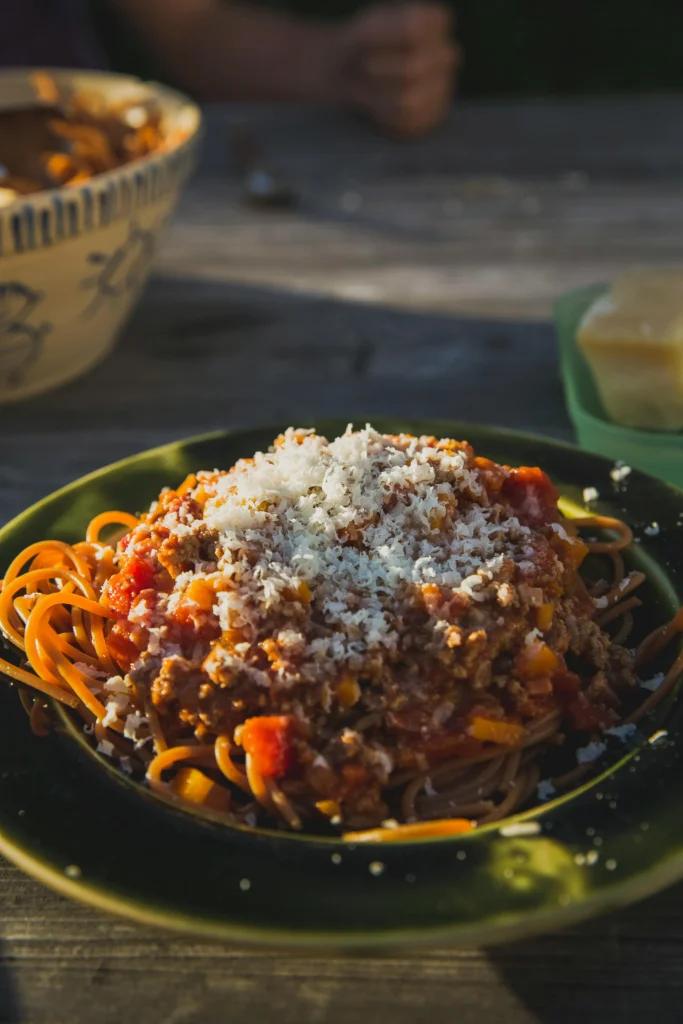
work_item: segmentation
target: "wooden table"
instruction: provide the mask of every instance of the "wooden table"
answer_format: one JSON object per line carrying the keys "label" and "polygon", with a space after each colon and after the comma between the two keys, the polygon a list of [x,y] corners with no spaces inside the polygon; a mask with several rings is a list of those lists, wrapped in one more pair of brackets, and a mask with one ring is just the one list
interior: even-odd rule
{"label": "wooden table", "polygon": [[[633,262],[668,262],[683,258],[683,97],[460,105],[446,126],[427,140],[408,144],[386,141],[350,117],[325,111],[266,108],[210,111],[204,158],[157,259],[155,275],[116,352],[89,376],[39,400],[0,410],[0,523],[50,490],[95,467],[156,443],[220,426],[337,415],[360,419],[379,412],[447,417],[509,426],[564,438],[572,437],[561,394],[550,314],[553,297],[568,287],[607,277]],[[226,1021],[348,1024],[364,1019],[402,1024],[440,1020],[513,1024],[656,1020],[660,1024],[683,1020],[683,886],[636,907],[572,931],[490,950],[423,950],[359,958],[274,954],[161,934],[65,901],[3,862],[0,866],[0,1021],[33,1024],[118,1024],[129,1016],[145,1024],[209,1024]],[[229,148],[229,127],[245,119],[301,196],[295,212],[254,212],[242,206]]]}

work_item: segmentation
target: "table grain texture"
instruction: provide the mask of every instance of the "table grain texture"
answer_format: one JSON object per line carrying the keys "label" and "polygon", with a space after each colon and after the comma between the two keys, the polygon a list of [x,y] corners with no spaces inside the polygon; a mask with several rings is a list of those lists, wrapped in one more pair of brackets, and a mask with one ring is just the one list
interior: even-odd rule
{"label": "table grain texture", "polygon": [[[146,447],[213,428],[338,415],[359,421],[375,413],[443,417],[510,427],[565,439],[573,437],[562,399],[551,313],[553,299],[564,289],[608,277],[633,263],[665,263],[683,260],[683,96],[461,104],[429,139],[406,143],[386,140],[349,115],[319,109],[230,107],[209,110],[201,163],[157,256],[155,273],[115,352],[89,375],[45,397],[0,410],[0,522],[80,474]],[[683,885],[581,928],[490,949],[421,948],[351,957],[248,949],[161,933],[73,904],[0,861],[0,1023],[118,1024],[131,1018],[143,1024],[207,1024],[231,1022],[418,1024],[424,1022],[531,1024],[673,1022],[683,1021]],[[230,151],[230,129],[246,122],[300,197],[294,211],[255,211],[244,206]]]}

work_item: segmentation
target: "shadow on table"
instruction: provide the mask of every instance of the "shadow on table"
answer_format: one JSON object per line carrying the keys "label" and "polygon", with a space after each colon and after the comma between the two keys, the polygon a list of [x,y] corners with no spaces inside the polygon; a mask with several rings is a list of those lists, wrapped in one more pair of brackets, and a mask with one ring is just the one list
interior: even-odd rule
{"label": "shadow on table", "polygon": [[497,947],[489,951],[489,958],[508,987],[541,1024],[579,1024],[583,1020],[605,1019],[614,1024],[639,1024],[648,1021],[670,1024],[683,1020],[683,914],[683,886],[679,885],[641,904],[564,932]]}
{"label": "shadow on table", "polygon": [[550,324],[409,310],[270,287],[159,275],[153,278],[133,319],[112,354],[89,374],[49,394],[0,410],[0,432],[63,430],[140,429],[173,430],[176,436],[217,427],[334,416],[402,415],[407,418],[426,416],[490,424],[568,438],[570,433],[561,390],[553,328]]}
{"label": "shadow on table", "polygon": [[3,947],[0,942],[0,1024],[18,1024],[21,1020],[19,1004],[10,966],[3,954]]}

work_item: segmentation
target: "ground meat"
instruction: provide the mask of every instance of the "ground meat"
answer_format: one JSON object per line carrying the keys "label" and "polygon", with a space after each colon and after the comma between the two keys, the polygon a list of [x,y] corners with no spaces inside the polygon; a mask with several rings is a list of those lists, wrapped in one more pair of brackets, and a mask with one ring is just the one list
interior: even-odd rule
{"label": "ground meat", "polygon": [[172,534],[160,543],[158,549],[158,560],[174,578],[182,572],[192,571],[198,563],[207,563],[211,566],[216,566],[218,540],[216,532],[208,529],[203,523],[198,523],[190,533],[180,535]]}
{"label": "ground meat", "polygon": [[391,439],[370,430],[345,435],[332,445],[304,432],[279,439],[272,453],[241,462],[228,473],[199,474],[177,492],[167,491],[121,546],[121,593],[153,587],[157,598],[137,605],[116,626],[144,633],[162,656],[143,652],[130,678],[149,692],[165,733],[173,738],[230,736],[246,720],[261,715],[282,719],[288,750],[285,788],[294,802],[331,800],[348,826],[376,825],[387,812],[382,792],[396,767],[432,765],[477,746],[470,732],[475,717],[522,728],[537,718],[564,711],[580,687],[582,700],[613,709],[622,688],[635,682],[631,655],[611,643],[593,620],[594,606],[576,571],[583,547],[558,526],[557,493],[541,470],[513,470],[474,456],[468,445],[402,435]]}

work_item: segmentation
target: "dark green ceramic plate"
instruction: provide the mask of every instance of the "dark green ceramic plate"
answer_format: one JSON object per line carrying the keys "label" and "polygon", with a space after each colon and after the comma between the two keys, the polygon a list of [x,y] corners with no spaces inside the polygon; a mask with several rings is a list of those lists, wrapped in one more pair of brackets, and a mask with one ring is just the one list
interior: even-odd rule
{"label": "dark green ceramic plate", "polygon": [[[629,751],[618,743],[608,756],[607,769],[580,791],[516,819],[516,826],[489,826],[467,837],[378,846],[348,846],[336,840],[232,829],[173,808],[111,770],[67,727],[39,740],[32,734],[15,689],[0,685],[0,852],[38,879],[70,896],[140,920],[199,933],[271,943],[342,947],[436,939],[480,944],[560,926],[637,899],[683,876],[683,773],[678,746],[680,707],[675,702],[664,712],[667,721],[648,723],[639,746]],[[611,463],[576,449],[535,438],[447,422],[374,420],[379,429],[468,438],[480,453],[502,462],[540,464],[551,474],[566,498],[580,503],[582,488],[593,485],[601,494],[598,511],[626,518],[638,536],[631,562],[647,569],[649,581],[642,631],[668,619],[683,599],[683,493],[634,471],[619,491],[610,479]],[[143,509],[164,485],[177,483],[192,469],[226,467],[270,443],[280,426],[183,441],[136,456],[84,478],[35,505],[0,531],[0,568],[29,542],[49,536],[75,542],[93,515],[107,508]],[[328,437],[344,430],[344,421],[316,424]],[[643,528],[655,519],[661,525],[658,536],[644,535]],[[669,733],[648,742],[663,726]]]}

